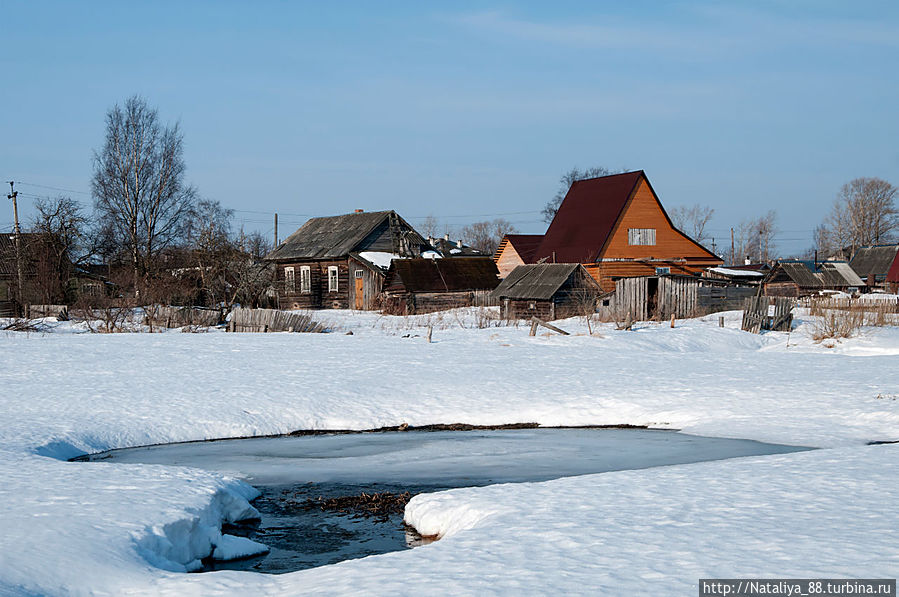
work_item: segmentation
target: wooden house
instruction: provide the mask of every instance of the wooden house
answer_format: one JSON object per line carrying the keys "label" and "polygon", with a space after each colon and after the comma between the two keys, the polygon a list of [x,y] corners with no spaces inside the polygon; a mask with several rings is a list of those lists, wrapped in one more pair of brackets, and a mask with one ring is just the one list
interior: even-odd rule
{"label": "wooden house", "polygon": [[541,263],[537,264],[520,265],[504,278],[491,294],[492,299],[500,303],[502,317],[509,319],[528,319],[533,316],[546,320],[560,319],[595,312],[596,302],[602,291],[599,285],[579,263],[561,264]]}
{"label": "wooden house", "polygon": [[535,263],[544,260],[550,263],[581,263],[606,292],[613,290],[617,278],[666,274],[697,275],[707,268],[722,265],[724,261],[674,226],[643,171],[638,171],[578,181],[572,184],[557,213],[532,258]]}
{"label": "wooden house", "polygon": [[494,290],[499,282],[497,267],[490,256],[459,259],[433,259],[429,258],[394,260],[388,270],[384,284],[384,312],[396,315],[412,315],[469,306],[484,306],[488,304],[490,291]]}
{"label": "wooden house", "polygon": [[310,219],[264,259],[275,264],[275,284],[278,291],[279,304],[281,309],[304,309],[335,308],[369,310],[378,308],[383,281],[391,260],[398,258],[416,258],[430,249],[424,239],[403,219],[393,211],[369,212],[358,211],[351,214]]}
{"label": "wooden house", "polygon": [[513,270],[520,265],[533,263],[533,256],[543,239],[544,235],[530,234],[506,234],[494,254],[494,258],[501,278],[505,278]]}
{"label": "wooden house", "polygon": [[846,262],[807,262],[795,260],[796,261],[780,261],[771,270],[763,282],[764,292],[767,296],[788,297],[800,297],[818,293],[823,290],[854,291],[862,285],[862,281]]}
{"label": "wooden house", "polygon": [[899,254],[899,244],[892,244],[888,245],[878,245],[859,248],[850,262],[850,266],[864,282],[867,288],[886,288],[888,284],[887,277],[891,268],[896,261]]}
{"label": "wooden house", "polygon": [[428,238],[428,242],[433,249],[445,258],[466,257],[484,257],[484,253],[464,243],[463,239],[451,240],[448,233],[444,237],[438,238]]}

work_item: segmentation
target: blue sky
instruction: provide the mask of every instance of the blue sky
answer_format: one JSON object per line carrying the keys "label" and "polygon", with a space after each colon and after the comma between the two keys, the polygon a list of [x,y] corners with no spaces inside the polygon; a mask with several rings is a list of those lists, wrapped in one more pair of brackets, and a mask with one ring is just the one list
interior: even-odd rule
{"label": "blue sky", "polygon": [[[561,174],[574,166],[644,169],[666,207],[699,203],[716,209],[710,226],[719,244],[729,243],[729,228],[774,208],[778,214],[778,245],[785,254],[811,246],[811,230],[822,220],[841,184],[858,176],[879,176],[899,185],[899,2],[556,2],[552,3],[296,2],[3,2],[0,177],[21,182],[23,218],[29,218],[34,195],[56,194],[55,186],[88,204],[93,152],[102,144],[105,110],[136,92],[158,107],[163,120],[181,122],[189,178],[204,195],[237,210],[237,224],[270,234],[272,212],[280,212],[282,238],[310,216],[393,208],[416,225],[428,214],[453,227],[503,216],[524,232],[544,232],[539,210],[557,191]],[[0,211],[0,230],[10,229],[12,216],[8,201]]]}

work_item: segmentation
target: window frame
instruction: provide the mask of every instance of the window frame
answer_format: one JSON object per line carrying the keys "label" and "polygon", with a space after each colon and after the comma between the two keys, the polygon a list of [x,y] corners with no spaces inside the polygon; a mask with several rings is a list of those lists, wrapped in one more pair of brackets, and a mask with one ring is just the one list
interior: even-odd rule
{"label": "window frame", "polygon": [[300,293],[307,294],[311,293],[311,266],[300,266]]}
{"label": "window frame", "polygon": [[295,270],[294,266],[284,266],[284,276],[285,292],[296,292],[296,283]]}
{"label": "window frame", "polygon": [[328,266],[328,292],[339,292],[339,270],[338,266]]}

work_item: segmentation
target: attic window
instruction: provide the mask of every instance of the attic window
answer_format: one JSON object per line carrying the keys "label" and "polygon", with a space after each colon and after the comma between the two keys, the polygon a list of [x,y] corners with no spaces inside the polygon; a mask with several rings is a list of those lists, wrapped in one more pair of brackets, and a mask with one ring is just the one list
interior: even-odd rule
{"label": "attic window", "polygon": [[329,292],[337,292],[339,288],[338,267],[336,266],[328,266],[328,288]]}
{"label": "attic window", "polygon": [[628,245],[656,245],[656,229],[652,229],[648,228],[644,229],[639,229],[633,228],[628,230]]}
{"label": "attic window", "polygon": [[666,275],[670,274],[670,267],[656,267],[655,270],[656,275]]}

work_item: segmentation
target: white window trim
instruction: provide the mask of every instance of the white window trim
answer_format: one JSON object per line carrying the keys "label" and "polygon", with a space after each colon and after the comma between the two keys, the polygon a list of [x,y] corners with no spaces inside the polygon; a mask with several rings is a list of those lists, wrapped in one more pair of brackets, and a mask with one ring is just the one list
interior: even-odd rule
{"label": "white window trim", "polygon": [[300,266],[300,289],[301,293],[307,294],[311,293],[311,266]]}
{"label": "white window trim", "polygon": [[296,290],[295,267],[289,266],[284,268],[285,280],[285,291],[290,292],[295,292]]}
{"label": "white window trim", "polygon": [[633,246],[652,246],[656,245],[656,229],[652,228],[630,228],[628,231],[628,245]]}
{"label": "white window trim", "polygon": [[339,268],[336,266],[328,266],[328,292],[339,292]]}

